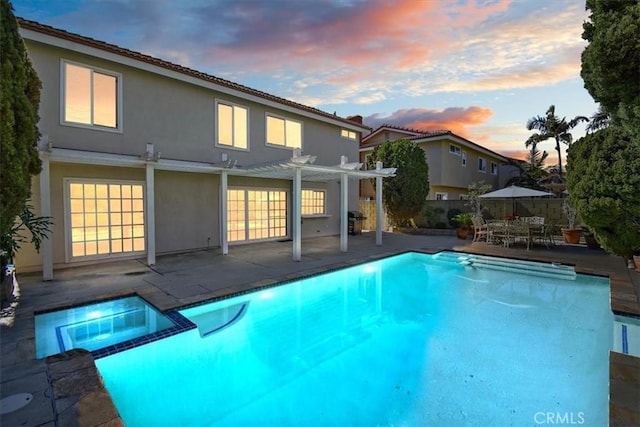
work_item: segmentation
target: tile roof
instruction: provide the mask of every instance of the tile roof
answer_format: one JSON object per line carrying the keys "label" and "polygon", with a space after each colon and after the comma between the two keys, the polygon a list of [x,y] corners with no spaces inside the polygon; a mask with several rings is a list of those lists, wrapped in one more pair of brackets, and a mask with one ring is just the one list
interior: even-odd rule
{"label": "tile roof", "polygon": [[18,23],[21,28],[88,46],[160,67],[169,70],[174,71],[212,83],[275,102],[334,120],[357,126],[365,130],[370,130],[371,128],[355,121],[346,119],[330,113],[273,95],[227,80],[154,57],[91,38],[59,29],[33,21],[22,18],[16,17]]}
{"label": "tile roof", "polygon": [[487,148],[468,139],[458,135],[449,130],[442,130],[426,131],[406,128],[394,125],[383,124],[377,128],[367,136],[363,137],[360,148],[370,148],[381,144],[382,142],[367,143],[367,140],[377,133],[385,129],[389,129],[401,131],[415,134],[405,138],[412,141],[419,141],[423,139],[436,137],[447,136],[461,140],[472,146],[476,147],[476,149],[483,150],[492,154],[501,159],[507,160],[507,157]]}

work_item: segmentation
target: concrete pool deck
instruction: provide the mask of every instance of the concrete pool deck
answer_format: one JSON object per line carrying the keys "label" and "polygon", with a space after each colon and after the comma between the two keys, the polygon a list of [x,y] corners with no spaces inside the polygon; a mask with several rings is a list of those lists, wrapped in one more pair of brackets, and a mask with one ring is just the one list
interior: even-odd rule
{"label": "concrete pool deck", "polygon": [[[291,279],[302,277],[410,250],[433,252],[451,250],[547,262],[559,262],[576,266],[577,272],[606,275],[611,278],[611,304],[613,310],[640,315],[640,274],[627,268],[621,258],[608,255],[604,251],[587,249],[584,245],[558,245],[552,248],[536,247],[529,251],[517,246],[511,248],[459,240],[452,236],[416,236],[384,232],[382,246],[375,246],[375,233],[364,233],[358,236],[349,236],[348,252],[340,253],[338,236],[314,238],[302,241],[302,262],[292,262],[292,243],[288,241],[232,246],[225,257],[218,248],[183,254],[159,256],[155,267],[147,267],[142,260],[125,260],[96,266],[78,267],[55,271],[55,281],[45,282],[36,274],[19,274],[21,298],[14,327],[0,329],[0,350],[1,354],[0,389],[2,398],[19,393],[32,393],[34,399],[23,408],[0,416],[0,426],[80,426],[123,425],[111,409],[104,406],[105,401],[110,401],[103,391],[96,390],[96,379],[90,356],[81,354],[69,364],[63,359],[35,360],[34,312],[80,304],[116,296],[137,293],[162,311],[241,292]],[[610,425],[640,425],[640,359],[611,352],[610,363]],[[92,398],[79,405],[79,396],[70,392],[79,382],[84,391],[93,393]]]}

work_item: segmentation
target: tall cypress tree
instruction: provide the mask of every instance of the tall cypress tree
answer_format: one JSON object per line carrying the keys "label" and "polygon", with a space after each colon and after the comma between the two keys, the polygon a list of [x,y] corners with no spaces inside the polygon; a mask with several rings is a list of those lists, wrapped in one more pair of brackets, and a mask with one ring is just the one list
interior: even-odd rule
{"label": "tall cypress tree", "polygon": [[1,64],[0,75],[0,145],[0,248],[4,248],[8,239],[12,238],[11,231],[17,216],[24,211],[31,192],[31,177],[38,174],[42,168],[38,154],[37,145],[40,134],[37,127],[41,84],[28,56],[24,42],[20,36],[16,19],[13,13],[13,8],[8,0],[0,0],[0,60]]}

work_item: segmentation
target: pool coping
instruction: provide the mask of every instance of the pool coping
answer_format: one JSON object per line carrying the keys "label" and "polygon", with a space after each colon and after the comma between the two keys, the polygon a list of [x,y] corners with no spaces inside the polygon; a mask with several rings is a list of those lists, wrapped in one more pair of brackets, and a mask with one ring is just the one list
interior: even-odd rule
{"label": "pool coping", "polygon": [[[281,285],[299,280],[392,256],[408,253],[416,253],[435,254],[441,252],[453,252],[469,254],[479,254],[510,259],[539,262],[557,262],[557,255],[555,259],[537,254],[530,254],[514,256],[487,253],[486,251],[475,252],[466,246],[464,250],[452,249],[430,251],[426,250],[401,250],[367,256],[332,265],[287,275],[281,280],[256,281],[246,285],[240,290],[229,292],[223,292],[216,296],[187,304],[178,304],[163,310],[140,295],[144,299],[163,314],[222,300]],[[609,426],[640,425],[640,410],[634,404],[633,396],[640,396],[640,358],[631,355],[610,351],[609,360]],[[69,352],[47,357],[46,362],[49,367],[55,366],[56,371],[69,372],[68,378],[64,376],[52,380],[54,391],[54,407],[58,408],[58,402],[67,400],[69,396],[55,392],[62,387],[56,385],[71,382],[79,375],[71,368],[79,363],[73,359],[80,357],[86,365],[86,358],[91,357],[93,368],[97,373],[101,387],[86,390],[81,383],[77,384],[80,392],[75,398],[77,403],[76,408],[78,420],[83,416],[87,422],[86,407],[101,405],[106,409],[100,412],[97,425],[83,422],[79,425],[94,426],[106,424],[115,426],[124,425],[107,390],[104,385],[95,365],[94,355],[71,349],[74,354],[67,355]],[[610,278],[610,308],[614,314],[640,316],[640,305],[630,277],[624,278],[612,271],[602,271],[576,263],[562,263],[574,267],[577,273]],[[108,299],[118,298],[118,294],[112,294]],[[115,410],[115,418],[111,409]]]}

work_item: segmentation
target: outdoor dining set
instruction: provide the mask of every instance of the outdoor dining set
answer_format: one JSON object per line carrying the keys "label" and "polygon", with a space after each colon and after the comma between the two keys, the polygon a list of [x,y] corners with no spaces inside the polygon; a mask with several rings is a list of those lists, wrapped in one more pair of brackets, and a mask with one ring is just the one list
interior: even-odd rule
{"label": "outdoor dining set", "polygon": [[554,245],[553,234],[556,226],[552,224],[545,224],[545,218],[537,216],[512,218],[514,219],[491,220],[485,221],[480,215],[473,218],[474,235],[473,242],[484,241],[489,244],[498,244],[507,247],[516,243],[524,243],[528,251],[532,244],[538,243],[549,247]]}

